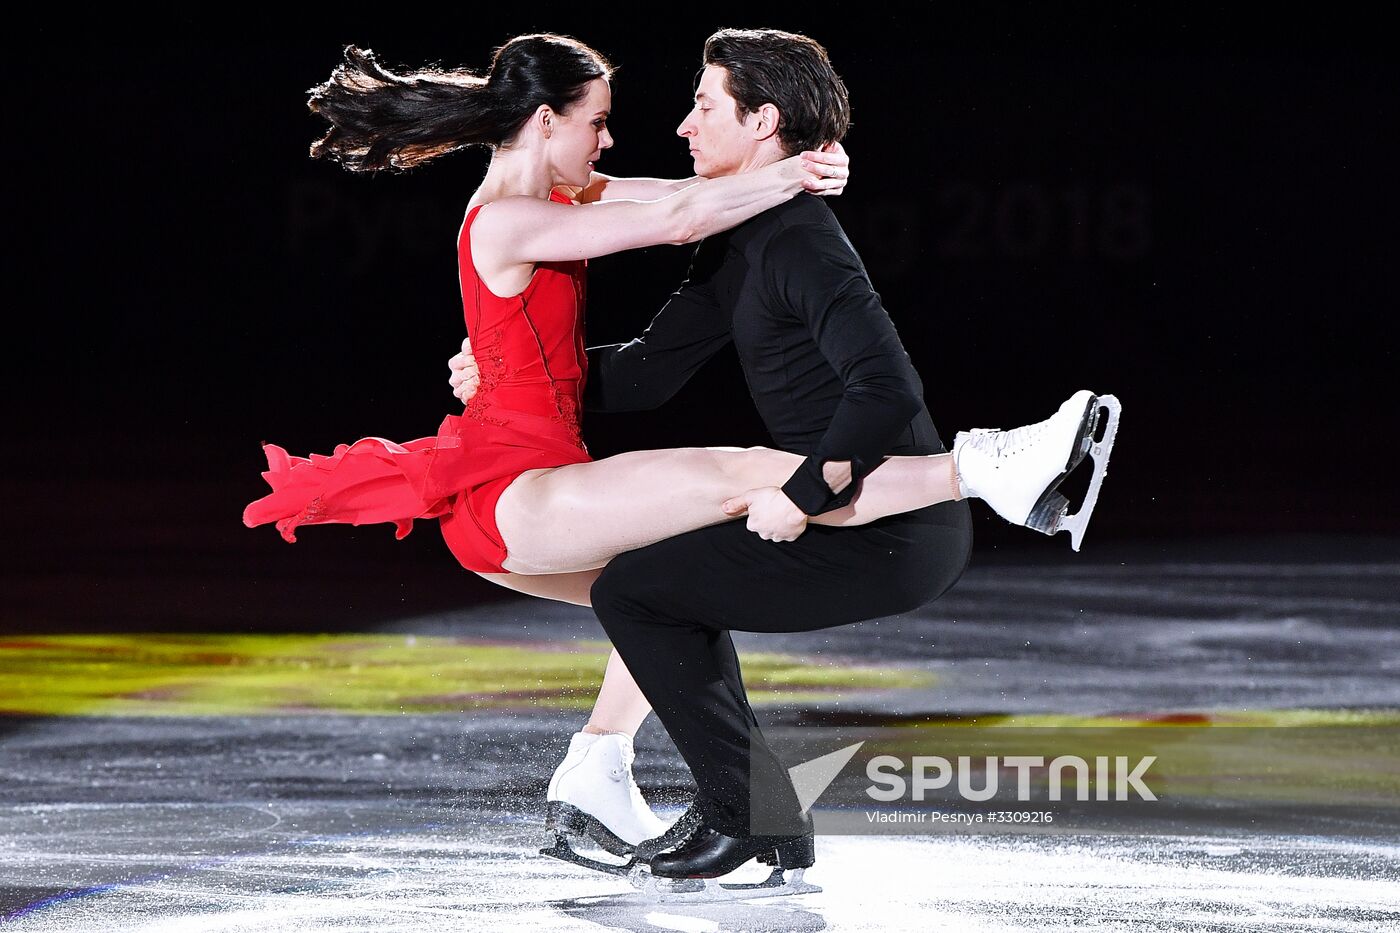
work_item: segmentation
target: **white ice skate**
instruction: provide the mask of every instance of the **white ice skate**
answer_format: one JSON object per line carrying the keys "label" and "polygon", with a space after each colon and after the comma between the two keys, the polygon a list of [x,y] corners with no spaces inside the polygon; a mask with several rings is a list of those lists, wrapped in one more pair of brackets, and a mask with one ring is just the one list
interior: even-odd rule
{"label": "white ice skate", "polygon": [[[982,498],[1005,520],[1051,535],[1063,530],[1070,532],[1072,547],[1077,552],[1097,499],[1115,438],[1121,407],[1113,395],[1097,396],[1083,389],[1066,401],[1055,415],[1045,421],[1011,430],[979,429],[957,434],[952,454],[966,494]],[[1068,514],[1069,501],[1056,488],[1083,460],[1086,454],[1092,455],[1094,471],[1083,504],[1075,515]],[[1102,440],[1094,441],[1102,415],[1108,412]]]}
{"label": "white ice skate", "polygon": [[[634,748],[630,737],[620,734],[597,735],[582,733],[573,735],[567,755],[552,776],[547,793],[546,827],[553,835],[553,845],[539,850],[543,854],[612,874],[627,875],[636,864],[682,840],[698,820],[692,809],[671,825],[656,817],[644,798],[632,775]],[[630,858],[626,864],[611,864],[579,854],[569,841],[586,837],[609,854]]]}

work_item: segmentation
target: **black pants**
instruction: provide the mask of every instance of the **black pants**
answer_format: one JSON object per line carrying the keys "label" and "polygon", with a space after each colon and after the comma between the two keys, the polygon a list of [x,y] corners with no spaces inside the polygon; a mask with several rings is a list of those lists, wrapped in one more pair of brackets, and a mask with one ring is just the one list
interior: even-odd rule
{"label": "black pants", "polygon": [[[767,542],[747,530],[742,520],[694,531],[615,558],[592,587],[592,604],[606,631],[693,773],[699,790],[698,805],[710,826],[730,836],[750,836],[750,786],[774,789],[761,805],[798,820],[798,804],[782,765],[767,746],[749,704],[729,631],[786,632],[814,630],[906,612],[939,597],[957,581],[969,562],[972,538],[970,514],[966,502],[948,502],[848,529],[811,525],[796,542]],[[773,813],[765,813],[764,825],[773,825]]]}

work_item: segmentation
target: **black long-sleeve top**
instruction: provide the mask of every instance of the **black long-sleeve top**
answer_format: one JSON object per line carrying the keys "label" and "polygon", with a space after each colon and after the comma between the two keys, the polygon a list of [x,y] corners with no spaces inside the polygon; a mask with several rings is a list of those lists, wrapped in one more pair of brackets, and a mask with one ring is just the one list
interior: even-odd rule
{"label": "black long-sleeve top", "polygon": [[[627,343],[590,348],[584,403],[587,410],[616,412],[654,408],[671,398],[696,370],[731,339],[735,342],[752,398],[777,447],[808,457],[782,489],[805,514],[815,515],[849,504],[866,476],[888,455],[942,453],[944,449],[922,400],[923,386],[858,256],[832,212],[819,196],[801,194],[724,234],[707,238],[697,248],[687,280],[675,291],[642,336]],[[852,482],[836,495],[821,475],[825,461],[851,461]]]}

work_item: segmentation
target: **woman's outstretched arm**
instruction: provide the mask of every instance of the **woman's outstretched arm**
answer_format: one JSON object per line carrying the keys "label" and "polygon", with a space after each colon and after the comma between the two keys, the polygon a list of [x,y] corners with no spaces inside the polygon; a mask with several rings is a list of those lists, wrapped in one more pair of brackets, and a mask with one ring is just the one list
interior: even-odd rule
{"label": "woman's outstretched arm", "polygon": [[817,176],[803,166],[804,159],[796,155],[751,171],[695,183],[669,196],[653,201],[615,200],[579,205],[566,205],[529,196],[505,197],[482,206],[473,227],[473,256],[479,270],[496,269],[537,262],[581,260],[652,245],[691,243],[731,228],[815,186],[821,189],[845,182]]}
{"label": "woman's outstretched arm", "polygon": [[647,177],[637,177],[627,178],[610,176],[596,171],[591,173],[591,182],[584,188],[557,185],[557,189],[580,204],[616,200],[632,200],[649,201],[664,198],[702,180],[700,176],[693,176],[683,179],[666,179]]}
{"label": "woman's outstretched arm", "polygon": [[[560,190],[579,203],[588,203],[611,200],[634,200],[649,201],[666,197],[705,179],[695,175],[684,179],[666,179],[647,177],[615,177],[594,171],[589,185],[583,188],[560,186]],[[808,150],[799,154],[803,159],[831,167],[829,176],[844,182],[841,186],[812,192],[824,196],[838,196],[843,192],[845,180],[849,177],[849,157],[840,143],[830,144],[821,151]]]}

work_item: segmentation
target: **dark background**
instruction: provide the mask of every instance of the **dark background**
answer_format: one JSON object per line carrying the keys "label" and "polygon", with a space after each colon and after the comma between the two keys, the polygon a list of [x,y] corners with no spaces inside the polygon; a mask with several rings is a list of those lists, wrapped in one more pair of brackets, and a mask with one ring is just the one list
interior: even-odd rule
{"label": "dark background", "polygon": [[[240,524],[242,505],[263,494],[261,440],[304,454],[371,434],[402,441],[430,434],[455,406],[444,365],[464,334],[455,263],[455,234],[488,155],[465,152],[405,175],[356,176],[305,154],[322,126],[305,108],[306,89],[326,79],[347,42],[372,48],[388,63],[486,66],[492,48],[513,34],[550,29],[582,37],[619,63],[611,125],[617,143],[599,165],[607,173],[687,176],[691,166],[674,128],[685,113],[704,38],[718,25],[773,26],[806,32],[825,43],[853,98],[853,184],[832,205],[864,260],[924,380],[928,405],[941,432],[1039,420],[1079,386],[1119,395],[1124,426],[1085,551],[1103,558],[1177,549],[1184,558],[1227,540],[1269,540],[1301,559],[1328,537],[1394,534],[1394,409],[1395,70],[1363,19],[1292,21],[1218,10],[1016,9],[954,15],[942,5],[878,14],[847,4],[841,17],[742,7],[566,7],[529,14],[400,11],[359,19],[322,11],[322,22],[176,19],[48,24],[25,35],[9,85],[9,364],[3,465],[5,627],[22,630],[50,627],[353,627],[373,618],[470,605],[498,594],[456,565],[430,522],[399,543],[389,527],[304,529],[298,546]],[[632,448],[766,442],[733,356],[726,353],[660,412],[590,418],[585,431],[595,456]],[[592,343],[636,335],[683,275],[690,248],[660,247],[591,263],[589,325]],[[997,521],[978,507],[979,560],[1069,549]]]}

